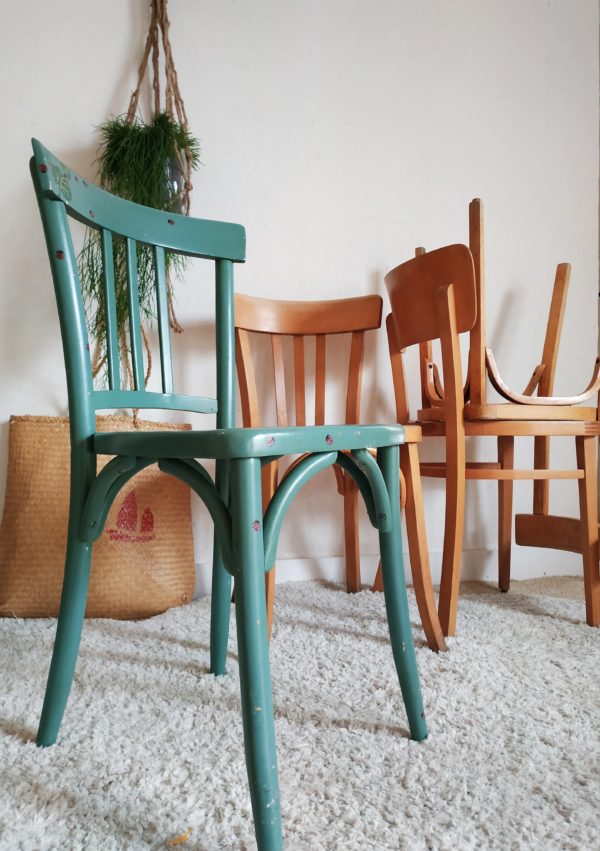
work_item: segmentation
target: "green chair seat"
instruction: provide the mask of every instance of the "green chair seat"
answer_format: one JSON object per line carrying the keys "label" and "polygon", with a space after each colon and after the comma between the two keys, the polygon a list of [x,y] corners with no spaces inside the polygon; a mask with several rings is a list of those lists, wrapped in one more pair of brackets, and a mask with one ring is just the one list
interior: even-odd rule
{"label": "green chair seat", "polygon": [[234,428],[202,431],[168,432],[111,432],[95,434],[94,449],[99,454],[160,458],[199,458],[203,459],[260,458],[312,452],[325,452],[335,450],[350,451],[372,446],[397,446],[404,443],[404,428],[400,425],[354,425],[300,428],[294,427],[267,429]]}

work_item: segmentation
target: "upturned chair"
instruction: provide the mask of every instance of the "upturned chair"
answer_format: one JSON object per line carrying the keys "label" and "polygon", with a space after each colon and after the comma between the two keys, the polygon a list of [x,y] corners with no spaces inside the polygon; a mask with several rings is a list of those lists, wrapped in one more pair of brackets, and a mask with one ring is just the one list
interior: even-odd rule
{"label": "upturned chair", "polygon": [[[243,425],[254,428],[263,424],[265,419],[264,407],[267,399],[274,399],[277,426],[284,427],[294,420],[296,426],[307,426],[307,382],[314,385],[314,425],[323,425],[326,420],[326,387],[332,383],[331,371],[327,369],[327,347],[333,348],[332,336],[351,335],[347,371],[338,363],[338,368],[345,373],[345,424],[350,425],[360,422],[360,410],[365,339],[366,332],[380,327],[383,301],[376,295],[321,301],[290,301],[260,298],[235,293],[236,357]],[[428,646],[436,651],[446,649],[437,613],[429,567],[419,474],[417,445],[421,438],[420,429],[408,426],[405,430],[405,441],[400,451],[404,475],[403,486],[413,583]],[[337,488],[343,499],[347,591],[355,592],[361,589],[360,553],[358,523],[358,490],[352,475],[335,465]],[[265,510],[276,488],[280,473],[278,460],[263,468],[263,506]],[[259,338],[268,339],[273,370],[261,369],[258,383],[254,363],[257,353]],[[268,624],[271,631],[275,591],[275,566],[266,576]],[[292,350],[294,407],[290,410],[286,390],[286,364],[290,360],[288,350]],[[311,350],[314,338],[314,371],[307,355]],[[285,473],[294,469],[294,463]]]}
{"label": "upturned chair", "polygon": [[[67,378],[71,442],[71,495],[64,583],[53,654],[37,738],[38,746],[55,743],[72,683],[84,617],[92,544],[101,534],[108,509],[122,486],[139,470],[152,463],[188,484],[205,503],[215,523],[216,539],[212,602],[211,669],[216,674],[225,670],[232,575],[235,579],[235,604],[245,753],[258,849],[269,851],[283,847],[266,622],[264,576],[274,562],[278,535],[287,508],[297,491],[318,471],[336,463],[352,476],[365,500],[371,522],[378,528],[391,644],[413,739],[422,740],[427,735],[408,610],[402,561],[398,479],[398,448],[405,436],[403,426],[318,426],[310,428],[234,428],[235,394],[233,264],[245,260],[245,230],[239,225],[188,218],[134,205],[88,184],[34,140],[31,168],[45,234],[59,314]],[[217,399],[183,395],[174,388],[168,320],[165,257],[167,251],[214,261]],[[108,388],[94,388],[86,323],[69,221],[70,217],[100,230],[103,248],[103,303],[107,332]],[[216,429],[171,432],[96,433],[96,411],[125,407],[216,414]],[[156,393],[145,388],[137,284],[138,247],[147,246],[153,253],[156,285],[156,307],[162,387]],[[129,334],[133,389],[123,386],[115,298],[113,252],[118,244],[125,245]],[[261,465],[287,454],[307,455],[278,487],[262,519]],[[216,460],[215,482],[197,458]],[[97,476],[96,463],[98,454],[115,456]],[[371,445],[379,449],[376,463],[367,450]]]}
{"label": "upturned chair", "polygon": [[[600,388],[600,360],[596,358],[591,379],[586,388],[575,396],[554,396],[554,382],[571,269],[569,263],[558,263],[556,270],[540,364],[535,366],[525,387],[521,393],[511,390],[501,377],[491,348],[486,345],[486,316],[483,203],[477,197],[469,204],[469,245],[474,261],[478,308],[476,322],[470,334],[465,417],[471,421],[495,419],[576,421],[593,423],[598,420],[597,395]],[[570,518],[561,518],[549,514],[549,479],[541,476],[534,480],[532,513],[515,515],[515,542],[520,545],[563,549],[580,553],[587,559],[594,542],[582,543],[577,522]],[[512,522],[512,480],[499,481],[499,544],[498,551],[499,589],[505,592],[510,589]],[[534,467],[542,471],[548,469],[550,461],[550,435],[539,434],[534,437]],[[512,464],[513,446],[510,440],[498,441],[499,460]],[[595,593],[586,577],[586,604],[588,623],[595,618],[590,614],[597,605],[593,600]],[[495,404],[488,402],[486,378],[506,403]],[[592,407],[581,407],[587,399],[597,403]],[[591,440],[589,450],[597,445]]]}
{"label": "upturned chair", "polygon": [[[547,489],[542,500],[537,489],[534,493],[534,514],[517,516],[517,543],[580,552],[583,560],[587,623],[596,627],[600,622],[600,579],[598,567],[598,535],[596,481],[596,442],[600,429],[597,408],[575,407],[556,397],[538,396],[533,403],[486,404],[476,372],[483,376],[481,359],[473,356],[473,345],[478,354],[482,332],[482,318],[479,311],[481,282],[471,251],[464,245],[455,245],[422,254],[392,270],[385,278],[393,311],[388,328],[398,412],[409,420],[400,350],[417,343],[425,348],[424,393],[429,405],[418,412],[417,419],[425,436],[445,437],[447,459],[441,463],[428,462],[421,465],[421,475],[446,478],[446,512],[439,613],[445,635],[454,635],[456,626],[465,502],[465,479],[497,479],[499,488],[500,588],[508,590],[507,562],[510,550],[513,480],[531,479],[536,484],[568,479],[578,479],[580,518],[555,517],[548,514]],[[567,470],[549,469],[546,442],[553,436],[570,436],[575,439],[577,468]],[[469,463],[465,461],[465,437],[496,436],[498,443],[498,461]],[[513,467],[514,437],[531,436],[538,442],[533,469],[518,470]],[[471,364],[475,359],[476,367],[470,371],[465,393],[458,334],[472,332]],[[534,374],[551,380],[555,367],[547,337],[544,370],[539,367]],[[431,358],[431,340],[441,341],[443,381]],[[560,282],[553,301],[550,326],[557,327],[557,303],[564,288]],[[480,338],[473,344],[473,332]]]}

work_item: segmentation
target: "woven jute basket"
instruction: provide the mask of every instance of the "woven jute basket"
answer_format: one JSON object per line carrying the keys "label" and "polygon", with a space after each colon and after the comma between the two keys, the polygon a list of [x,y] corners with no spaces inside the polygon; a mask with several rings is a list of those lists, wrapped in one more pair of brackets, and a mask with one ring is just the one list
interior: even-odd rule
{"label": "woven jute basket", "polygon": [[[192,600],[195,582],[194,555],[189,488],[153,465],[139,473],[123,487],[110,511],[102,535],[94,545],[86,617],[105,617],[125,619],[144,618]],[[70,440],[68,418],[37,416],[15,416],[10,419],[7,485],[3,517],[0,529],[0,616],[29,617],[52,617],[58,614],[65,558],[69,499]],[[124,416],[98,416],[97,431],[128,431],[136,428],[131,417]],[[136,427],[147,430],[189,429],[190,425],[175,425],[141,420]],[[99,456],[98,471],[109,461],[109,457]]]}

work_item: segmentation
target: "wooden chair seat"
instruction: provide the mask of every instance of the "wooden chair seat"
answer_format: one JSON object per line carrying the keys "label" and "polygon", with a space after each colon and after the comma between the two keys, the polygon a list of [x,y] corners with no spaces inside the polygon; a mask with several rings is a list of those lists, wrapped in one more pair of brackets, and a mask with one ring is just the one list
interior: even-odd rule
{"label": "wooden chair seat", "polygon": [[[600,434],[600,422],[595,419],[583,419],[563,420],[544,419],[526,420],[500,418],[478,419],[468,419],[465,416],[464,425],[465,436],[490,436],[501,435],[524,436],[562,436],[595,435]],[[430,436],[441,437],[445,436],[445,421],[437,417],[434,409],[427,409],[418,413],[423,416],[413,423],[420,427],[424,436]]]}
{"label": "wooden chair seat", "polygon": [[[563,406],[554,406],[534,407],[505,403],[478,405],[470,402],[464,405],[463,413],[465,424],[481,421],[515,421],[522,422],[523,434],[527,434],[528,421],[541,422],[545,421],[558,422],[597,422],[598,411],[597,407],[588,407],[578,406],[567,409]],[[443,421],[445,417],[444,408],[431,407],[422,409],[417,412],[417,420],[419,424],[430,421]]]}

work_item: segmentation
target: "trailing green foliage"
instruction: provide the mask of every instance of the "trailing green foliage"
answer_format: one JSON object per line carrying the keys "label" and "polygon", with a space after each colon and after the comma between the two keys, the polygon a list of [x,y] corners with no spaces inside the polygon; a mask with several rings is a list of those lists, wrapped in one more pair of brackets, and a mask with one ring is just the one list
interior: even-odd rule
{"label": "trailing green foliage", "polygon": [[[98,128],[101,139],[97,163],[100,185],[114,194],[136,203],[171,212],[180,212],[184,175],[181,163],[186,164],[186,151],[194,169],[199,162],[199,143],[188,131],[163,112],[154,116],[150,125],[137,120],[130,124],[125,117],[113,118]],[[103,262],[100,230],[88,227],[78,260],[78,264],[90,336],[99,344],[101,357],[106,353],[106,329],[103,286]],[[129,316],[127,297],[127,270],[124,238],[113,236],[113,259],[118,328],[122,339],[127,335]],[[155,314],[154,261],[150,248],[137,244],[138,284],[141,320],[147,324]],[[167,272],[171,280],[183,271],[186,261],[183,256],[166,252]]]}
{"label": "trailing green foliage", "polygon": [[[103,260],[100,231],[88,228],[86,234],[83,248],[78,257],[78,263],[89,334],[99,345],[101,358],[106,354],[106,319],[103,286]],[[113,261],[117,323],[120,338],[128,333],[129,314],[127,292],[127,273],[125,239],[117,236],[113,236]],[[138,293],[139,291],[140,316],[142,323],[147,324],[155,317],[154,271],[154,262],[151,250],[147,247],[137,244]],[[166,255],[167,267],[176,272],[180,272],[185,260],[179,255]]]}

